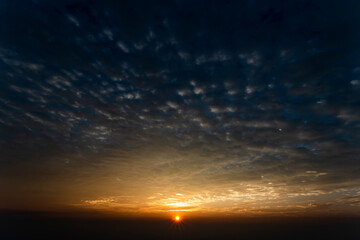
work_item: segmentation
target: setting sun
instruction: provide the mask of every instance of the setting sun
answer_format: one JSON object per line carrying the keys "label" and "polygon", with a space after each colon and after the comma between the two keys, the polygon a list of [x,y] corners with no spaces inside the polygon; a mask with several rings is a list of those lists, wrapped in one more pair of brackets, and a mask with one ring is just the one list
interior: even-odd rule
{"label": "setting sun", "polygon": [[174,219],[176,222],[180,222],[181,221],[181,217],[177,215],[177,217],[176,215]]}

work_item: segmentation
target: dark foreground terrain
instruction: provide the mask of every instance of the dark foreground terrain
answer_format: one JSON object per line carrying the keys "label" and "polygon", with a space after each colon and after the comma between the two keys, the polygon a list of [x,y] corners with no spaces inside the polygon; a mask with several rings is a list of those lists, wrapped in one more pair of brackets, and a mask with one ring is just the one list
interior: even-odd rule
{"label": "dark foreground terrain", "polygon": [[0,239],[107,239],[343,239],[352,239],[356,240],[360,239],[360,218],[351,217],[323,218],[301,218],[225,219],[186,219],[180,224],[175,224],[171,220],[157,219],[128,219],[96,217],[72,217],[64,215],[52,215],[40,213],[19,213],[7,212],[1,214],[0,231]]}

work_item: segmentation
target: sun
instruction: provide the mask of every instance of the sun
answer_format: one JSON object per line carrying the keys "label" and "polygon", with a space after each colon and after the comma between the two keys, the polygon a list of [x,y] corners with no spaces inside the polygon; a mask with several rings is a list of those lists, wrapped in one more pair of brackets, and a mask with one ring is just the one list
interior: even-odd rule
{"label": "sun", "polygon": [[178,215],[177,214],[174,218],[175,223],[176,222],[180,222],[181,221],[181,217]]}

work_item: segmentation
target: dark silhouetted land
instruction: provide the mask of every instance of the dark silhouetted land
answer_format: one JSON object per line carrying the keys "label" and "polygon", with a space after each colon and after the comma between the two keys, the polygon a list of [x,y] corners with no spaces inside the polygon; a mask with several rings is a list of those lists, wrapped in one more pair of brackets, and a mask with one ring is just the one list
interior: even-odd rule
{"label": "dark silhouetted land", "polygon": [[42,213],[20,212],[3,212],[1,215],[0,234],[2,239],[343,239],[351,239],[355,240],[360,239],[360,217],[300,217],[264,218],[201,218],[187,219],[179,225],[170,220],[164,219],[145,218],[141,219],[137,218],[122,218],[91,216],[80,216],[72,217],[68,215]]}

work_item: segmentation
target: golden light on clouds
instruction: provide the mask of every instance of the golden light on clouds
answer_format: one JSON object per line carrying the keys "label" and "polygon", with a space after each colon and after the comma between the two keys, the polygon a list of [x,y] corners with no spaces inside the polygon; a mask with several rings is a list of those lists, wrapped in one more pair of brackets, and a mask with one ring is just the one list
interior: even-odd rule
{"label": "golden light on clouds", "polygon": [[[182,152],[175,148],[164,147],[160,149],[143,148],[141,152],[129,152],[125,155],[117,151],[111,152],[111,156],[105,156],[101,158],[102,162],[92,166],[84,167],[81,172],[86,172],[86,175],[72,175],[53,182],[49,181],[45,183],[48,189],[55,185],[60,191],[68,193],[57,196],[53,195],[54,200],[70,207],[107,212],[140,215],[154,215],[174,218],[174,214],[185,213],[192,216],[203,215],[247,215],[281,214],[285,212],[289,214],[307,214],[321,211],[325,212],[350,211],[357,203],[343,196],[355,196],[360,191],[355,182],[348,182],[348,187],[344,187],[339,183],[330,181],[335,172],[328,171],[319,171],[312,168],[305,168],[288,175],[280,169],[280,173],[260,171],[249,165],[251,156],[246,156],[245,152],[237,164],[231,156],[223,155],[224,160],[218,161],[215,156],[200,154],[197,148]],[[58,187],[64,185],[64,190]],[[215,149],[217,146],[208,146]],[[267,148],[260,151],[269,151]],[[343,203],[340,208],[339,202]]]}
{"label": "golden light on clouds", "polygon": [[[289,214],[295,214],[314,213],[321,211],[325,208],[331,209],[332,206],[330,202],[326,204],[317,204],[325,197],[329,196],[328,192],[317,190],[309,190],[305,193],[301,192],[296,192],[288,186],[272,184],[254,185],[248,184],[236,190],[234,189],[223,190],[214,188],[213,191],[195,191],[184,193],[173,193],[165,192],[152,193],[149,197],[139,196],[114,196],[82,201],[78,206],[85,208],[104,210],[116,212],[123,212],[141,214],[147,214],[166,215],[170,213],[175,213],[172,218],[178,217],[183,218],[179,215],[180,211],[193,216],[202,215],[224,214],[229,215],[239,214],[244,216],[253,215],[263,215],[280,214],[285,211]],[[339,200],[338,195],[343,194],[342,192],[331,192],[334,201]]]}

